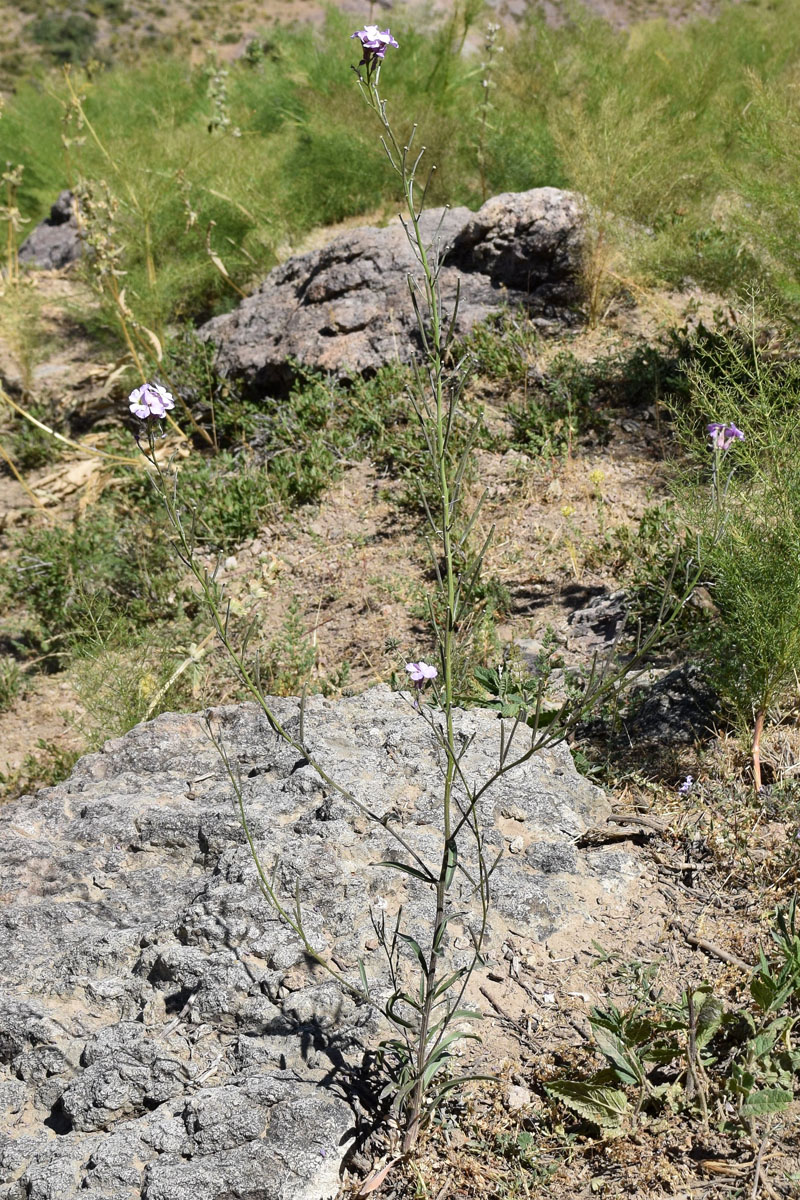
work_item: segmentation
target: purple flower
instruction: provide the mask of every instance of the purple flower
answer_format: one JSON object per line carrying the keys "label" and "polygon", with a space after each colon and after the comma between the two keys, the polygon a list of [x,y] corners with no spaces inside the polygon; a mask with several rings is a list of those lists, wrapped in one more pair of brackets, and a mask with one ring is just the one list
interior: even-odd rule
{"label": "purple flower", "polygon": [[436,667],[427,664],[421,660],[418,662],[407,663],[405,668],[411,679],[415,684],[419,688],[423,687],[426,681],[436,678],[438,674]]}
{"label": "purple flower", "polygon": [[687,775],[685,780],[678,789],[679,794],[687,795],[692,789],[695,781],[691,775]]}
{"label": "purple flower", "polygon": [[428,681],[436,678],[438,674],[437,668],[421,660],[417,662],[406,663],[405,669],[414,685],[417,693],[414,702],[414,707],[420,712],[419,697],[424,687]]}
{"label": "purple flower", "polygon": [[735,440],[744,440],[744,433],[733,424],[710,423],[707,427],[707,431],[711,441],[712,448],[716,450],[727,451]]}
{"label": "purple flower", "polygon": [[363,55],[360,65],[372,66],[375,61],[383,61],[387,47],[399,48],[398,42],[393,38],[389,30],[382,31],[375,25],[368,25],[352,34],[350,38],[358,38],[361,43]]}
{"label": "purple flower", "polygon": [[160,419],[165,417],[167,411],[174,408],[174,398],[162,385],[155,383],[145,383],[140,387],[135,389],[130,393],[129,400],[130,411],[133,415],[142,420],[148,420],[149,418]]}

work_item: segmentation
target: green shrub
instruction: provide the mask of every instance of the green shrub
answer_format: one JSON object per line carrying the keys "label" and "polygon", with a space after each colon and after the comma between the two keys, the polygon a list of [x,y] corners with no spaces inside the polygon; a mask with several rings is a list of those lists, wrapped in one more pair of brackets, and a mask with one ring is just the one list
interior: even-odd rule
{"label": "green shrub", "polygon": [[1,656],[0,661],[0,713],[4,712],[11,708],[23,690],[24,678],[22,670],[17,662],[6,656]]}
{"label": "green shrub", "polygon": [[82,64],[89,58],[94,48],[97,37],[96,22],[75,12],[62,15],[47,14],[32,23],[29,36],[59,63]]}

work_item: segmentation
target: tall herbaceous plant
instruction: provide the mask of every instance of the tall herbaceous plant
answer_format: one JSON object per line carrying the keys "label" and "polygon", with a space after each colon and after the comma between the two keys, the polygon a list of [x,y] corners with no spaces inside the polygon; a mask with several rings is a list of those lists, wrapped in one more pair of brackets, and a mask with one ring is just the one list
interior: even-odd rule
{"label": "tall herbaceous plant", "polygon": [[[467,514],[462,480],[477,430],[468,426],[461,402],[470,364],[455,352],[454,333],[460,297],[440,294],[445,251],[441,223],[423,210],[433,168],[423,169],[424,147],[416,148],[416,124],[404,139],[396,134],[381,86],[381,71],[387,51],[400,49],[389,31],[370,25],[352,35],[362,49],[354,79],[378,126],[384,151],[401,184],[405,211],[401,217],[418,267],[409,277],[410,296],[417,319],[421,351],[410,394],[424,451],[426,477],[418,480],[436,583],[428,601],[435,661],[414,660],[406,664],[409,706],[426,725],[442,766],[437,845],[433,854],[423,855],[391,821],[388,814],[363,804],[317,760],[304,738],[304,707],[301,700],[299,734],[293,735],[281,724],[262,688],[257,654],[247,655],[253,625],[238,632],[215,573],[206,571],[195,552],[194,521],[184,519],[176,476],[164,471],[155,450],[162,420],[169,418],[174,399],[160,383],[147,383],[130,394],[130,411],[141,423],[140,445],[152,468],[151,476],[162,497],[172,527],[179,557],[196,578],[216,632],[242,684],[262,710],[272,730],[310,764],[328,789],[394,838],[396,853],[384,864],[403,875],[417,919],[407,917],[402,908],[391,918],[380,903],[371,917],[384,956],[392,994],[381,1002],[362,962],[356,979],[345,978],[310,941],[298,897],[282,898],[261,859],[249,828],[239,780],[210,721],[207,729],[226,765],[265,898],[300,940],[305,951],[356,997],[379,1008],[392,1031],[381,1047],[394,1109],[402,1123],[402,1152],[411,1152],[424,1125],[448,1091],[465,1080],[452,1074],[454,1043],[477,1036],[471,1027],[479,1015],[466,1006],[466,991],[473,972],[480,965],[486,936],[493,865],[485,858],[480,803],[493,783],[546,747],[561,741],[585,714],[613,691],[648,650],[691,591],[696,574],[686,581],[685,593],[618,669],[593,669],[557,714],[541,712],[546,679],[500,722],[499,759],[487,779],[468,778],[464,764],[469,741],[459,735],[454,689],[454,660],[489,541],[467,553],[481,503]],[[455,924],[469,933],[467,952],[455,950]],[[425,937],[411,937],[408,928],[425,928]]]}

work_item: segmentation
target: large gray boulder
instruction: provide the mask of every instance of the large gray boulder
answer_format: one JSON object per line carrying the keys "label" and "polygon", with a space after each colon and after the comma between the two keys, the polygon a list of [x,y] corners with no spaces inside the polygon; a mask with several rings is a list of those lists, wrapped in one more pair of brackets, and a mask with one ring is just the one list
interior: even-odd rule
{"label": "large gray boulder", "polygon": [[64,190],[51,208],[50,216],[35,227],[19,249],[19,261],[32,266],[47,269],[57,269],[66,266],[80,258],[83,251],[83,244],[75,209],[75,199],[71,191]]}
{"label": "large gray boulder", "polygon": [[[167,714],[80,760],[68,781],[0,809],[0,1200],[184,1200],[258,1196],[259,1200],[321,1200],[336,1193],[340,1165],[353,1129],[352,1088],[366,1048],[381,1035],[378,1015],[313,964],[261,896],[229,777],[199,717]],[[398,850],[388,827],[372,824],[329,791],[309,766],[272,733],[262,713],[248,705],[214,710],[210,718],[240,779],[251,829],[264,863],[290,908],[298,895],[312,942],[331,957],[341,975],[358,983],[360,958],[378,997],[390,991],[370,914],[405,907],[411,932],[424,939],[425,890],[415,880],[381,864]],[[602,793],[577,773],[565,746],[532,760],[488,791],[479,811],[489,858],[506,851],[492,877],[494,901],[487,955],[502,973],[508,935],[535,948],[560,933],[572,947],[589,942],[597,914],[623,906],[641,881],[636,862],[624,853],[576,849],[577,838],[609,810]],[[431,728],[403,696],[379,688],[347,701],[310,700],[304,721],[309,748],[362,802],[397,826],[418,853],[438,853],[440,765]],[[492,713],[456,712],[458,736],[471,738],[461,764],[471,779],[485,779],[497,757],[500,723]],[[477,919],[465,879],[448,952],[456,964],[470,956],[467,927]],[[278,700],[277,713],[297,733],[297,701]]]}
{"label": "large gray boulder", "polygon": [[[292,362],[344,378],[372,373],[391,361],[409,362],[419,353],[420,341],[408,286],[409,273],[419,275],[419,267],[399,220],[384,228],[361,227],[340,235],[325,248],[292,258],[271,272],[256,293],[242,301],[235,311],[208,321],[200,334],[218,344],[220,369],[243,380],[255,394],[284,392],[296,374]],[[456,291],[461,288],[456,330],[461,337],[504,305],[525,310],[538,322],[574,321],[578,295],[576,281],[582,250],[582,210],[578,196],[553,188],[542,188],[522,193],[500,195],[486,202],[476,214],[465,208],[427,210],[420,221],[426,240],[448,250],[440,284],[445,313],[452,312]]]}

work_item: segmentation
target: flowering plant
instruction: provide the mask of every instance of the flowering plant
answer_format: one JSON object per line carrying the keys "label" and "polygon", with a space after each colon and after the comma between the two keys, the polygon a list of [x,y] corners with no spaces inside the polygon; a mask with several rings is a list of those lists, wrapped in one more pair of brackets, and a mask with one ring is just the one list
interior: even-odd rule
{"label": "flowering plant", "polygon": [[707,427],[707,431],[711,440],[712,449],[727,452],[736,440],[744,440],[744,434],[735,424],[710,423]]}
{"label": "flowering plant", "polygon": [[351,35],[351,39],[358,38],[361,42],[363,56],[359,65],[367,67],[368,73],[384,59],[386,49],[390,47],[399,48],[398,42],[393,38],[389,30],[382,31],[375,25],[368,25],[362,30],[356,31]]}
{"label": "flowering plant", "polygon": [[[146,423],[153,482],[160,492],[174,532],[177,553],[196,578],[218,636],[245,690],[258,703],[272,730],[299,754],[326,785],[394,839],[402,853],[383,863],[424,891],[426,937],[403,932],[403,906],[392,921],[373,913],[373,926],[388,962],[392,993],[378,1005],[396,1034],[382,1043],[382,1060],[391,1073],[394,1104],[403,1121],[402,1151],[408,1155],[441,1099],[463,1079],[441,1078],[453,1058],[453,1044],[476,1036],[465,1023],[481,1015],[465,1006],[465,995],[475,968],[484,960],[493,864],[487,861],[480,810],[487,792],[498,780],[543,749],[562,741],[592,707],[607,696],[652,644],[661,624],[616,673],[592,670],[580,696],[571,697],[557,714],[542,712],[543,687],[517,707],[499,730],[499,761],[483,780],[467,778],[464,755],[470,740],[458,727],[454,666],[459,638],[467,625],[491,531],[475,553],[468,547],[482,504],[463,514],[465,469],[477,431],[474,427],[456,454],[454,432],[465,419],[461,403],[471,364],[453,353],[459,295],[445,316],[441,295],[441,276],[447,248],[441,237],[442,223],[432,228],[422,218],[430,172],[422,185],[417,178],[425,149],[412,153],[416,125],[404,141],[396,136],[378,83],[386,49],[399,47],[391,32],[370,24],[352,35],[361,44],[362,58],[355,71],[361,93],[380,123],[384,150],[401,183],[405,209],[402,221],[418,268],[408,281],[422,349],[410,393],[434,489],[423,494],[436,591],[428,605],[434,637],[436,666],[419,658],[404,665],[418,718],[426,722],[441,763],[440,823],[430,853],[418,851],[404,836],[402,826],[377,813],[328,774],[304,739],[304,707],[301,699],[299,734],[283,726],[262,689],[258,657],[245,658],[252,627],[236,643],[221,582],[198,563],[194,546],[194,522],[185,526],[174,486],[168,486],[154,452],[157,423],[173,405],[171,395],[160,384],[144,384],[130,396],[131,411]],[[209,734],[225,762],[264,896],[301,941],[307,955],[363,1001],[377,1004],[362,962],[359,985],[348,979],[313,946],[305,929],[299,901],[283,902],[272,876],[263,867],[249,829],[240,781],[210,723]],[[452,924],[457,921],[468,930],[468,944],[450,964]],[[432,705],[423,708],[419,701],[424,688],[435,680]]]}
{"label": "flowering plant", "polygon": [[174,400],[172,394],[160,384],[156,383],[145,382],[142,386],[133,390],[129,397],[129,407],[132,414],[139,419],[145,421],[153,418],[162,420],[166,415],[167,411],[174,408]]}

